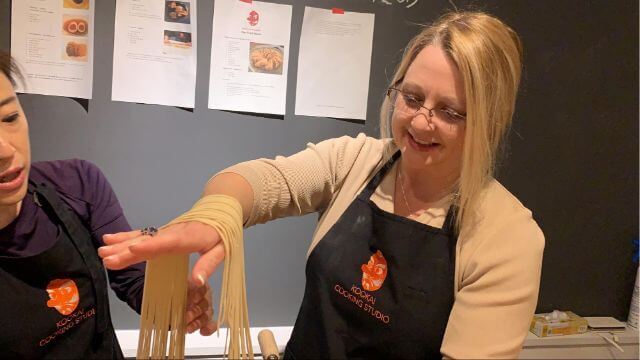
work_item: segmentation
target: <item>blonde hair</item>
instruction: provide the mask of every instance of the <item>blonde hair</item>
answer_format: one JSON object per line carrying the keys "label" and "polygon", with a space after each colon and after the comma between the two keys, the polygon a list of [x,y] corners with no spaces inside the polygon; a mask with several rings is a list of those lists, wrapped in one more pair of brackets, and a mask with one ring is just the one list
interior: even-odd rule
{"label": "blonde hair", "polygon": [[[473,210],[481,191],[493,177],[498,149],[511,123],[521,74],[522,52],[522,45],[516,33],[500,20],[482,12],[453,12],[444,15],[430,26],[426,27],[409,42],[399,65],[392,79],[391,85],[398,85],[403,79],[408,69],[420,51],[430,45],[437,45],[454,61],[463,77],[466,97],[466,125],[461,172],[458,181],[457,211],[456,226],[457,231],[473,221]],[[390,138],[392,110],[389,97],[385,97],[381,110],[380,132],[382,138]],[[385,159],[391,155],[387,151]]]}

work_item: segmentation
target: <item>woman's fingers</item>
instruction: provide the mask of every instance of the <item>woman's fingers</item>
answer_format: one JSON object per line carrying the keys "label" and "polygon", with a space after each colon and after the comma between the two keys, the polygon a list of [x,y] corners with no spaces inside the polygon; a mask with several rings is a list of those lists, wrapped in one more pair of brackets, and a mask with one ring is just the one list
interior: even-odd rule
{"label": "woman's fingers", "polygon": [[[110,245],[101,248],[97,251],[103,259],[105,266],[109,269],[118,270],[136,263],[154,258],[162,255],[173,254],[185,254],[196,252],[205,255],[220,242],[220,238],[214,227],[197,222],[188,222],[169,226],[159,231],[153,236],[147,235],[141,236],[139,231],[135,231],[109,235],[106,240]],[[201,274],[202,280],[196,277],[198,285],[202,285],[213,271]],[[216,258],[219,251],[214,251]]]}
{"label": "woman's fingers", "polygon": [[193,284],[201,286],[205,284],[207,280],[215,271],[217,267],[224,259],[225,255],[225,251],[223,242],[219,241],[214,247],[201,255],[194,265],[189,281]]}
{"label": "woman's fingers", "polygon": [[188,324],[192,322],[196,319],[200,317],[201,315],[206,314],[213,315],[212,305],[209,299],[202,298],[198,303],[193,303],[188,306],[188,310],[186,313],[185,322]]}
{"label": "woman's fingers", "polygon": [[107,245],[111,245],[115,244],[138,237],[142,234],[140,230],[132,230],[132,231],[116,233],[117,234],[107,234],[103,235],[103,242]]}
{"label": "woman's fingers", "polygon": [[98,250],[98,254],[103,260],[105,267],[112,270],[118,270],[126,267],[149,259],[131,252],[130,248],[134,245],[149,239],[150,235],[143,235],[111,245],[100,247]]}
{"label": "woman's fingers", "polygon": [[187,325],[185,331],[186,329],[187,333],[192,333],[196,330],[200,328],[201,327],[200,325],[201,321],[198,317],[198,319],[194,320]]}
{"label": "woman's fingers", "polygon": [[[212,328],[216,329],[218,327],[214,327],[213,328],[212,323],[216,324],[215,323],[212,319],[212,314],[210,313],[205,313],[187,325],[186,329],[188,333],[192,333],[199,329],[205,328]],[[209,331],[204,331],[207,332]]]}
{"label": "woman's fingers", "polygon": [[131,251],[142,256],[147,256],[176,253],[188,253],[197,252],[204,253],[215,245],[220,239],[217,232],[213,227],[197,222],[189,222],[185,223],[175,224],[167,227],[161,230],[153,237],[153,241],[147,241],[139,243],[131,247]]}
{"label": "woman's fingers", "polygon": [[142,257],[129,251],[127,247],[127,249],[120,253],[104,257],[103,258],[103,263],[106,268],[112,270],[119,270],[134,264],[142,262],[151,259],[151,257]]}
{"label": "woman's fingers", "polygon": [[217,323],[213,321],[213,304],[212,300],[211,289],[208,283],[203,286],[190,286],[187,296],[187,310],[185,319],[186,329],[190,334],[200,328],[200,334],[207,336],[212,334],[217,328]]}
{"label": "woman's fingers", "polygon": [[208,284],[205,286],[192,287],[190,284],[187,294],[187,309],[191,309],[200,303],[205,297],[211,298],[210,293],[210,288]]}
{"label": "woman's fingers", "polygon": [[105,258],[109,256],[124,253],[129,251],[129,246],[130,246],[142,241],[144,239],[143,235],[126,240],[122,240],[121,242],[117,242],[110,245],[100,247],[98,250],[98,254],[101,258]]}
{"label": "woman's fingers", "polygon": [[200,334],[204,336],[209,336],[213,334],[218,328],[217,322],[212,320],[210,321],[200,328]]}

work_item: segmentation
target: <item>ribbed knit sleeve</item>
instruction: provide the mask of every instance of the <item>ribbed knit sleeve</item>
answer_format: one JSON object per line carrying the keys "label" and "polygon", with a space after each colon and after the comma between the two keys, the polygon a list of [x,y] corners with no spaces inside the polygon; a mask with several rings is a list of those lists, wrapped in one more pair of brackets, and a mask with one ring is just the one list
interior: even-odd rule
{"label": "ribbed knit sleeve", "polygon": [[347,136],[326,140],[316,144],[309,143],[305,149],[295,154],[288,156],[278,156],[273,159],[259,159],[240,163],[223,170],[219,173],[231,172],[240,175],[246,179],[254,191],[254,200],[252,210],[244,227],[287,216],[294,216],[323,211],[331,202],[333,197],[340,188],[366,142],[376,140],[361,134],[354,138]]}

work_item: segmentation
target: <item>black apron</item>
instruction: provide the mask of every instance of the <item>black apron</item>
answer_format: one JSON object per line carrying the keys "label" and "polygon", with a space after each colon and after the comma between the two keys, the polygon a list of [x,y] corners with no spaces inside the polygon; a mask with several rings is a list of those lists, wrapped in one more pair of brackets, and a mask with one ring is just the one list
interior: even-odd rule
{"label": "black apron", "polygon": [[26,257],[0,257],[0,282],[2,289],[0,293],[0,353],[3,358],[34,358],[119,359],[123,358],[110,318],[105,270],[98,257],[89,232],[75,213],[59,197],[53,188],[46,184],[35,184],[30,182],[28,196],[34,196],[37,204],[42,207],[49,217],[58,227],[58,236],[54,246],[37,255]]}
{"label": "black apron", "polygon": [[306,282],[304,298],[290,339],[285,350],[285,358],[296,359],[321,358],[386,358],[395,359],[418,358],[441,358],[440,348],[454,299],[454,278],[456,235],[453,231],[454,213],[453,206],[449,209],[442,230],[381,210],[369,198],[399,156],[398,151],[389,162],[376,174],[310,254],[306,266]]}

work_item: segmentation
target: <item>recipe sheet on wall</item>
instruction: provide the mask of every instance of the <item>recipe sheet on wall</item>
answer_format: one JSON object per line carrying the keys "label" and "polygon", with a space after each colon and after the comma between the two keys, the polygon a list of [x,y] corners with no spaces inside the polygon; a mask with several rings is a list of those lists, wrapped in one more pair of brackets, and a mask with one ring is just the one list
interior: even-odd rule
{"label": "recipe sheet on wall", "polygon": [[195,101],[195,93],[197,58],[196,34],[197,30],[196,15],[196,0],[171,1],[167,0],[117,0],[116,5],[113,69],[112,100],[193,108]]}
{"label": "recipe sheet on wall", "polygon": [[91,99],[93,76],[94,0],[15,0],[12,2],[11,25],[11,53],[22,71],[25,82],[16,84],[16,92],[73,97]]}
{"label": "recipe sheet on wall", "polygon": [[298,71],[296,95],[295,114],[301,115],[365,120],[366,116],[374,24],[374,14],[349,12],[338,9],[323,9],[306,7],[303,20],[298,61]]}
{"label": "recipe sheet on wall", "polygon": [[285,115],[286,93],[292,6],[255,1],[229,0],[216,0],[214,7],[209,94],[209,108],[216,109]]}

